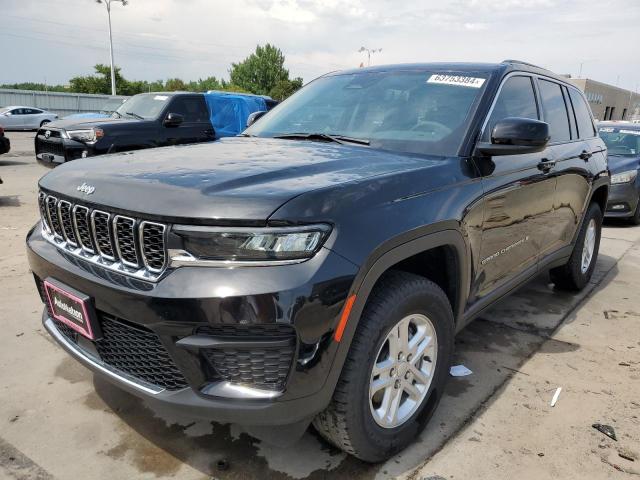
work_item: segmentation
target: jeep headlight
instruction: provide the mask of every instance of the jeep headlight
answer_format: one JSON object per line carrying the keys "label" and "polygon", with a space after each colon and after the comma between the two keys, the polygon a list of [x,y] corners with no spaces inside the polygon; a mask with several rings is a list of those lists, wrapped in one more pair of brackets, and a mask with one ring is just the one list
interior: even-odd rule
{"label": "jeep headlight", "polygon": [[615,174],[611,176],[611,184],[617,184],[628,183],[633,182],[636,178],[637,174],[637,170],[631,170]]}
{"label": "jeep headlight", "polygon": [[172,260],[187,263],[195,261],[202,261],[211,263],[220,262],[230,263],[239,262],[245,264],[258,263],[300,261],[312,257],[322,246],[330,231],[330,226],[322,224],[294,227],[276,227],[260,228],[242,227],[238,228],[189,226],[174,226],[173,231],[182,241],[183,250],[174,250],[170,252]]}
{"label": "jeep headlight", "polygon": [[71,130],[67,131],[68,138],[88,144],[92,144],[104,136],[103,130],[99,128],[94,128],[90,129],[85,129]]}

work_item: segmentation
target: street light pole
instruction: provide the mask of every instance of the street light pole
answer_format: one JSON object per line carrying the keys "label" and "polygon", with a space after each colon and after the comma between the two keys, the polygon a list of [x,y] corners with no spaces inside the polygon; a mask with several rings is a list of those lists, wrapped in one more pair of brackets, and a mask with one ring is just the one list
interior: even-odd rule
{"label": "street light pole", "polygon": [[114,1],[121,3],[125,7],[127,4],[127,0],[96,0],[97,3],[104,3],[106,7],[108,16],[109,38],[110,63],[111,79],[111,87],[112,95],[115,96],[116,94],[115,69],[114,63],[113,46],[112,36],[111,19],[110,13],[111,11],[111,2]]}

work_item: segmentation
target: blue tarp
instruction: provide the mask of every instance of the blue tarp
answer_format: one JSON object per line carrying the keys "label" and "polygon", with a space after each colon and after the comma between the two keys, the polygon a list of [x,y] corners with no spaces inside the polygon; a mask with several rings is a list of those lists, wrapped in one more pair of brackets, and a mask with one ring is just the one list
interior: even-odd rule
{"label": "blue tarp", "polygon": [[268,110],[265,99],[259,96],[238,94],[219,92],[208,92],[204,94],[211,116],[210,118],[216,133],[216,138],[234,136],[239,134],[245,130],[248,118],[251,113]]}

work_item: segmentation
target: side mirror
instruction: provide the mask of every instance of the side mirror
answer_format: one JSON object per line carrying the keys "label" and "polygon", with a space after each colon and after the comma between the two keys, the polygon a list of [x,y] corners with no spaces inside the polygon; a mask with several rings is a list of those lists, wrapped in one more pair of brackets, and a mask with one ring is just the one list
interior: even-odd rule
{"label": "side mirror", "polygon": [[168,113],[163,122],[163,124],[167,127],[176,127],[183,123],[184,119],[183,115],[176,113]]}
{"label": "side mirror", "polygon": [[11,116],[12,114],[12,112],[5,112],[3,115],[7,116]]}
{"label": "side mirror", "polygon": [[256,121],[267,113],[267,111],[258,111],[250,114],[248,117],[246,126],[247,128],[254,124]]}
{"label": "side mirror", "polygon": [[497,122],[491,133],[491,143],[485,142],[478,143],[477,149],[480,153],[491,156],[522,154],[533,153],[543,151],[546,147],[550,138],[548,124],[538,120],[515,117],[509,117]]}

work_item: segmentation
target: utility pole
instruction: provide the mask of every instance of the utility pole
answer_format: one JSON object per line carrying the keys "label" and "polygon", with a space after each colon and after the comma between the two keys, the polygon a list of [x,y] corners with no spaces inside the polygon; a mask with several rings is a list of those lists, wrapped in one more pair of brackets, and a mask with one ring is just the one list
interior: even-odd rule
{"label": "utility pole", "polygon": [[120,3],[124,6],[126,6],[128,2],[127,0],[96,0],[97,3],[104,3],[106,7],[108,16],[109,40],[111,80],[111,85],[112,95],[115,96],[116,94],[115,69],[114,63],[113,46],[112,36],[111,19],[111,3],[114,2]]}
{"label": "utility pole", "polygon": [[378,53],[382,51],[382,48],[376,49],[369,49],[363,46],[358,50],[358,53],[367,52],[368,56],[368,66],[370,66],[371,62],[371,54],[373,54]]}

